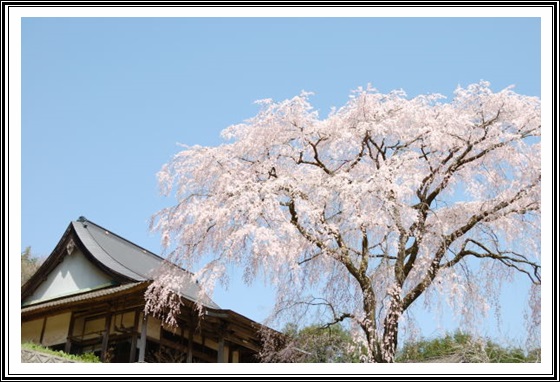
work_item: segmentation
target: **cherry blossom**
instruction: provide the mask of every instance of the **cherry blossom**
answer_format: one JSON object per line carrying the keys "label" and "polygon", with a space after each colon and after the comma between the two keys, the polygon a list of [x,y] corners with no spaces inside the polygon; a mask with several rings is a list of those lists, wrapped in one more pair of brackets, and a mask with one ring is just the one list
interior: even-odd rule
{"label": "cherry blossom", "polygon": [[[216,147],[186,146],[157,174],[163,194],[175,196],[177,203],[154,214],[152,228],[161,233],[163,245],[174,255],[171,261],[189,266],[202,257],[211,259],[196,275],[207,292],[227,276],[228,267],[242,268],[247,284],[261,277],[276,287],[275,317],[304,317],[312,306],[326,326],[347,320],[369,349],[369,362],[393,362],[400,326],[405,318],[405,312],[424,294],[447,296],[451,307],[460,315],[486,312],[504,282],[519,272],[540,288],[540,99],[516,94],[511,87],[494,93],[486,81],[457,88],[451,101],[436,93],[409,98],[402,90],[383,94],[371,87],[356,89],[345,104],[322,119],[310,103],[313,94],[305,92],[283,101],[262,100],[257,116],[222,131],[224,143]],[[164,272],[148,297],[149,311],[161,311],[161,302],[176,303],[165,286],[169,275]]]}

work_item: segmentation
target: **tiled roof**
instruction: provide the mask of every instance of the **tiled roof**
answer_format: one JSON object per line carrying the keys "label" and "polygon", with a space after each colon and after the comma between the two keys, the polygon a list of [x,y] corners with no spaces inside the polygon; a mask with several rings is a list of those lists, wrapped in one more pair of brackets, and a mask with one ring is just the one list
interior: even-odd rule
{"label": "tiled roof", "polygon": [[73,303],[86,300],[118,293],[127,290],[132,289],[142,284],[145,284],[145,282],[138,282],[134,283],[126,284],[118,286],[100,289],[84,293],[61,298],[44,302],[37,303],[21,309],[21,313],[27,313],[35,311],[40,309],[61,306],[69,303]]}
{"label": "tiled roof", "polygon": [[[156,270],[161,266],[164,259],[149,251],[90,221],[81,216],[77,221],[72,222],[71,225],[82,242],[89,252],[101,263],[113,271],[135,281],[143,281],[152,280],[153,276],[152,272]],[[186,298],[192,301],[198,301],[200,294],[200,286],[194,281],[189,281],[184,284],[181,289],[181,294]],[[210,308],[219,309],[220,307],[207,296],[202,302],[205,306]]]}

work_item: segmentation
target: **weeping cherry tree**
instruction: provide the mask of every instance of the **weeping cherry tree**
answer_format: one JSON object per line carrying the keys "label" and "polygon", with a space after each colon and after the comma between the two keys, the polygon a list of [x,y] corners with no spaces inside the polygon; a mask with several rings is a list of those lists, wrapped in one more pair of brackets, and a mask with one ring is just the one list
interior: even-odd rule
{"label": "weeping cherry tree", "polygon": [[[510,88],[494,93],[486,81],[455,90],[453,99],[448,101],[441,95],[421,95],[409,99],[402,90],[383,94],[370,87],[353,91],[347,103],[322,119],[310,103],[308,92],[281,102],[261,100],[258,114],[244,123],[227,127],[221,134],[226,142],[216,147],[186,146],[158,174],[163,194],[175,194],[177,203],[154,214],[152,228],[161,233],[170,261],[189,267],[203,257],[206,263],[196,275],[207,294],[217,282],[227,282],[229,266],[243,269],[244,282],[250,284],[258,277],[275,286],[276,298],[273,316],[291,318],[315,308],[326,326],[346,322],[368,348],[367,362],[394,362],[400,328],[407,312],[421,296],[431,293],[446,299],[459,316],[485,312],[499,294],[503,281],[511,280],[517,273],[527,277],[535,290],[540,290],[540,99],[517,94]],[[167,272],[161,272],[146,294],[148,310],[161,313],[166,305],[177,305],[179,300],[172,297],[181,281]]]}

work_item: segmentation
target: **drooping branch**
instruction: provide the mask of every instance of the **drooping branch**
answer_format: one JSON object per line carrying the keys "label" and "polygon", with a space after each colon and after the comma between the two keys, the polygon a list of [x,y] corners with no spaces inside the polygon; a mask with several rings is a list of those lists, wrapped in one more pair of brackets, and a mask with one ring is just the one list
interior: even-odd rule
{"label": "drooping branch", "polygon": [[[444,243],[448,248],[454,241],[463,236],[479,223],[485,221],[495,220],[501,216],[498,212],[503,212],[506,208],[519,201],[528,194],[528,190],[538,185],[535,183],[517,192],[510,198],[497,203],[491,207],[471,216],[468,220],[467,223],[444,237]],[[530,204],[519,209],[512,209],[507,213],[525,213],[529,211],[538,209],[538,205],[532,205]]]}
{"label": "drooping branch", "polygon": [[301,265],[302,265],[313,260],[317,258],[321,255],[321,252],[318,253],[313,255],[300,261],[296,264]]}
{"label": "drooping branch", "polygon": [[[447,251],[455,241],[459,239],[465,235],[480,223],[486,220],[486,222],[497,219],[502,216],[505,209],[519,200],[528,193],[528,189],[523,189],[514,194],[511,198],[497,203],[491,207],[471,216],[466,223],[449,234],[442,237],[441,244],[434,256],[424,278],[411,290],[403,300],[403,306],[405,310],[429,287],[442,267],[441,261]],[[535,262],[527,262],[523,259],[517,259],[504,256],[506,254],[497,255],[491,251],[485,254],[481,254],[473,251],[468,252],[466,249],[462,252],[465,256],[468,254],[477,257],[492,258],[501,262],[526,274],[534,281],[533,277],[525,270],[521,269],[518,265],[523,263],[533,268],[533,274],[538,283],[540,282],[539,267]],[[507,213],[520,213],[520,211],[527,212],[532,209],[539,209],[536,205],[532,207],[528,206],[518,209],[512,209]],[[459,263],[460,259],[456,261],[451,260],[446,267],[448,268],[453,265]],[[414,255],[414,250],[411,249],[410,253]]]}
{"label": "drooping branch", "polygon": [[304,313],[308,311],[311,307],[322,307],[327,308],[330,313],[332,318],[323,323],[321,327],[323,328],[327,328],[334,325],[347,319],[354,319],[356,318],[354,314],[346,312],[342,313],[338,313],[334,305],[326,299],[322,297],[315,297],[311,296],[310,300],[302,300],[294,301],[287,305],[281,310],[290,310],[297,306],[303,307],[305,308]]}
{"label": "drooping branch", "polygon": [[[478,258],[487,258],[497,260],[503,264],[527,275],[533,284],[540,284],[540,265],[533,261],[529,261],[526,256],[524,256],[513,251],[491,250],[485,245],[476,240],[470,238],[465,240],[460,250],[456,254],[454,258],[445,263],[441,264],[441,268],[448,268],[452,267],[468,256],[472,256]],[[475,250],[466,248],[468,244],[472,244],[479,248],[482,252],[475,251]],[[529,266],[532,270],[532,273],[523,267]]]}

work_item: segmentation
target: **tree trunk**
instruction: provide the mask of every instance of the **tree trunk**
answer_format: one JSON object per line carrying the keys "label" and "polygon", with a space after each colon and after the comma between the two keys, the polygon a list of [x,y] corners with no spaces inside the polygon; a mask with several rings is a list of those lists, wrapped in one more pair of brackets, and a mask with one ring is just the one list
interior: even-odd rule
{"label": "tree trunk", "polygon": [[389,312],[384,321],[384,330],[382,348],[382,356],[383,362],[389,363],[394,362],[398,341],[398,321],[402,313],[400,309],[394,309]]}
{"label": "tree trunk", "polygon": [[380,345],[380,351],[375,358],[375,361],[379,363],[390,363],[394,362],[398,341],[398,323],[403,311],[403,307],[398,289],[391,292],[391,299],[387,314],[384,320],[382,343]]}

